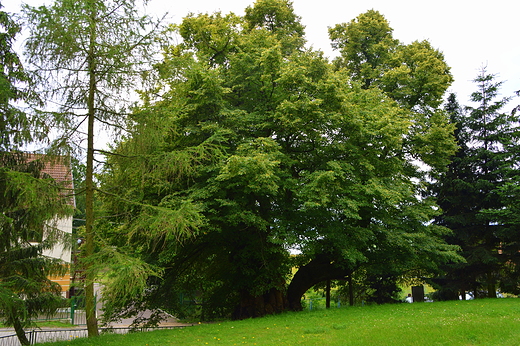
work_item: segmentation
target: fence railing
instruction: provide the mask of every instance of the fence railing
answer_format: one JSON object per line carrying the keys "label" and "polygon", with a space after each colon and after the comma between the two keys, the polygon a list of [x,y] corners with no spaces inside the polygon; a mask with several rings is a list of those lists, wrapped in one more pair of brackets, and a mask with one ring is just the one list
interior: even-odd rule
{"label": "fence railing", "polygon": [[67,305],[62,306],[62,307],[57,309],[52,315],[42,315],[35,319],[37,321],[62,321],[67,322],[74,325],[86,325],[86,313],[84,307],[84,297],[80,296],[76,296],[71,298],[67,301]]}
{"label": "fence railing", "polygon": [[[57,329],[37,330],[27,331],[26,335],[31,345],[39,343],[48,342],[71,340],[78,338],[87,337],[87,328],[75,328],[73,329]],[[140,332],[161,329],[170,329],[183,328],[186,326],[165,326],[161,327],[134,329],[127,327],[122,327],[100,328],[100,333],[109,333],[124,334],[130,331],[135,331]],[[11,334],[9,335],[0,336],[0,346],[21,346],[16,334]]]}
{"label": "fence railing", "polygon": [[[321,309],[326,307],[326,298],[308,298],[303,300],[308,309],[311,310]],[[330,306],[339,308],[341,307],[341,303],[339,299],[336,301],[331,300],[330,302]]]}

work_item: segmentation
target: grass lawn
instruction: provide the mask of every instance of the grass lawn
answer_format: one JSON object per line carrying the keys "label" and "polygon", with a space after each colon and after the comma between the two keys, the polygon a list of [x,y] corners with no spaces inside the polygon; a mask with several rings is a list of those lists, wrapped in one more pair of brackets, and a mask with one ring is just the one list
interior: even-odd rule
{"label": "grass lawn", "polygon": [[336,345],[387,345],[409,346],[441,345],[452,346],[491,345],[520,345],[520,299],[489,299],[469,301],[402,304],[374,306],[333,308],[329,310],[306,311],[298,313],[288,313],[263,318],[198,325],[182,329],[157,331],[122,335],[106,335],[92,339],[76,339],[72,341],[52,343],[57,346],[81,346],[114,345],[135,346],[192,345]]}
{"label": "grass lawn", "polygon": [[[76,327],[76,326],[70,323],[58,320],[49,320],[47,321],[36,321],[35,323],[38,328],[67,328]],[[1,323],[0,324],[0,328],[6,328],[6,326]]]}

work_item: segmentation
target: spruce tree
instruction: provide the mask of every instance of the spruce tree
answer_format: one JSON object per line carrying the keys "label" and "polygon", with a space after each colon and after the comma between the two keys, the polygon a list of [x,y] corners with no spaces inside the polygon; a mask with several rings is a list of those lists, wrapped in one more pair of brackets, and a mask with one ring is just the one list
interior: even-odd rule
{"label": "spruce tree", "polygon": [[461,247],[466,263],[453,265],[447,268],[446,278],[438,278],[437,283],[442,287],[448,298],[456,298],[459,292],[463,297],[466,290],[470,290],[479,295],[495,297],[498,286],[509,291],[518,284],[511,284],[511,278],[506,269],[517,255],[511,249],[517,249],[517,243],[514,239],[517,232],[516,223],[510,217],[515,204],[511,202],[511,195],[518,181],[518,133],[517,122],[512,115],[501,111],[510,99],[498,97],[501,83],[496,81],[496,76],[488,73],[484,67],[475,80],[478,89],[471,96],[471,100],[476,106],[465,107],[465,114],[456,104],[453,97],[449,98],[446,110],[452,115],[452,119],[457,125],[456,134],[460,148],[454,157],[447,173],[442,176],[435,188],[443,213],[437,222],[453,230],[453,234],[446,240]]}
{"label": "spruce tree", "polygon": [[42,160],[28,160],[28,155],[19,151],[23,145],[45,137],[46,133],[45,119],[27,114],[17,106],[17,102],[30,102],[36,100],[30,88],[30,79],[13,47],[14,40],[22,27],[7,13],[0,10],[0,131],[2,135],[0,139],[0,320],[4,325],[13,326],[21,344],[30,345],[24,331],[39,314],[53,313],[61,299],[60,286],[49,279],[49,275],[63,274],[67,268],[61,260],[43,256],[43,251],[50,249],[62,239],[61,234],[55,226],[55,220],[61,216],[69,215],[71,211],[59,185],[52,179],[41,172],[45,164]]}

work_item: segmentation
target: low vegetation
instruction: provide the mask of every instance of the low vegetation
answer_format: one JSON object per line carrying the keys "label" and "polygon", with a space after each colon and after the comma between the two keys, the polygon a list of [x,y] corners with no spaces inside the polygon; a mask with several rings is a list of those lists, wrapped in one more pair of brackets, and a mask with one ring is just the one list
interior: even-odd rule
{"label": "low vegetation", "polygon": [[281,314],[262,318],[198,325],[182,329],[164,330],[126,335],[105,335],[95,339],[79,339],[51,344],[55,346],[112,345],[139,346],[166,345],[328,345],[447,345],[451,346],[462,345],[517,345],[520,338],[520,330],[518,326],[520,319],[520,300],[512,299],[490,299],[412,304],[391,304],[379,306],[364,306]]}
{"label": "low vegetation", "polygon": [[[37,328],[66,328],[75,327],[75,325],[69,323],[64,321],[58,320],[48,320],[43,321],[35,321],[35,324]],[[2,323],[0,323],[0,328],[9,328],[6,326]]]}

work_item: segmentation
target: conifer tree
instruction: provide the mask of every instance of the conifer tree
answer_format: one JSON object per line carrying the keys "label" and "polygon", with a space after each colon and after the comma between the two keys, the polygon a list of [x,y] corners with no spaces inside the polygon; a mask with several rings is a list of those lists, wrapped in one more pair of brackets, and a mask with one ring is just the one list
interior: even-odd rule
{"label": "conifer tree", "polygon": [[40,314],[53,313],[62,299],[60,286],[49,279],[50,275],[63,274],[67,269],[65,264],[61,260],[45,257],[42,251],[50,249],[62,240],[61,234],[56,227],[56,217],[70,215],[71,211],[63,196],[63,190],[53,179],[43,174],[42,169],[45,164],[42,160],[28,160],[28,155],[19,151],[22,146],[38,139],[43,139],[47,133],[44,119],[25,113],[16,102],[31,102],[36,100],[30,89],[30,79],[13,48],[15,36],[20,30],[20,25],[15,22],[8,13],[1,11],[2,6],[0,2],[0,130],[1,134],[0,143],[0,319],[4,325],[13,326],[21,344],[30,345],[25,333],[25,328],[32,326],[35,318]]}
{"label": "conifer tree", "polygon": [[[26,55],[38,79],[40,90],[46,101],[53,101],[56,106],[48,110],[58,117],[59,137],[54,143],[56,148],[63,148],[62,144],[76,145],[86,139],[86,168],[85,191],[86,216],[84,249],[86,280],[85,292],[88,334],[92,336],[98,335],[97,321],[95,314],[94,281],[96,274],[93,265],[96,236],[94,206],[95,191],[94,178],[95,153],[98,149],[95,145],[95,123],[109,127],[124,128],[127,110],[130,104],[129,96],[136,88],[136,78],[149,69],[152,58],[155,52],[155,35],[158,24],[152,18],[138,14],[138,2],[131,0],[118,1],[106,0],[56,0],[50,5],[36,8],[28,6],[23,7],[30,34],[26,44]],[[86,138],[81,137],[81,133],[86,133]]]}
{"label": "conifer tree", "polygon": [[452,95],[448,100],[447,109],[452,115],[452,120],[458,124],[456,133],[460,148],[454,157],[448,171],[436,185],[437,196],[443,213],[437,222],[453,230],[453,234],[447,238],[448,242],[459,245],[466,262],[447,267],[447,276],[437,281],[446,293],[446,298],[456,298],[460,294],[465,297],[465,291],[486,292],[488,297],[495,297],[497,288],[518,292],[518,282],[511,283],[513,272],[510,265],[516,262],[518,244],[516,240],[518,223],[513,218],[516,203],[512,202],[518,180],[518,149],[519,141],[518,120],[512,115],[502,111],[509,98],[499,98],[500,82],[496,82],[496,76],[488,73],[484,67],[475,80],[478,89],[471,96],[471,100],[476,106],[465,107],[465,114],[455,104]]}

